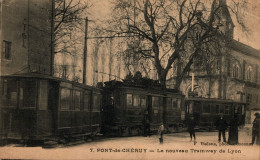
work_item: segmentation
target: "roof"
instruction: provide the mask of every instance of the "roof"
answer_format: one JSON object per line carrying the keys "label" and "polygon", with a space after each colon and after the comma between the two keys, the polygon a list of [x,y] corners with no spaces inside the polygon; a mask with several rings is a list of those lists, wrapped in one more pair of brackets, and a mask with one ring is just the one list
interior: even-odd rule
{"label": "roof", "polygon": [[245,55],[250,56],[254,56],[252,57],[259,58],[260,60],[260,50],[258,50],[247,45],[238,41],[234,40],[232,40],[228,46],[230,48],[244,54]]}
{"label": "roof", "polygon": [[40,79],[50,80],[60,82],[70,83],[76,85],[83,87],[92,88],[96,88],[92,86],[91,86],[76,82],[60,78],[56,77],[55,77],[48,75],[33,73],[24,73],[22,74],[18,74],[6,75],[0,76],[0,77],[9,78],[25,78]]}

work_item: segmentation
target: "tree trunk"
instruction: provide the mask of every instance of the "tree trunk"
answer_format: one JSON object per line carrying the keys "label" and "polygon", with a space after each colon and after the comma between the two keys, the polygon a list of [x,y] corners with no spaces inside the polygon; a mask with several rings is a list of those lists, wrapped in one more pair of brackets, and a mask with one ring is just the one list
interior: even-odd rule
{"label": "tree trunk", "polygon": [[160,83],[162,87],[162,89],[166,89],[166,78],[168,71],[162,69],[158,74]]}

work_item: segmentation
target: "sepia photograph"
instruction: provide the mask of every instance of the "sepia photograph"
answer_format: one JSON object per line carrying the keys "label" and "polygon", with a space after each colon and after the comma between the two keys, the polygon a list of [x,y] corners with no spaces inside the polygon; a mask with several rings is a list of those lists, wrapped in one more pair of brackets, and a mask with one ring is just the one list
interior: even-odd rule
{"label": "sepia photograph", "polygon": [[48,159],[61,160],[65,159],[72,160],[119,160],[123,159],[140,160],[164,160],[168,159],[185,160],[260,160],[260,1],[256,0],[0,0],[0,160],[37,160]]}

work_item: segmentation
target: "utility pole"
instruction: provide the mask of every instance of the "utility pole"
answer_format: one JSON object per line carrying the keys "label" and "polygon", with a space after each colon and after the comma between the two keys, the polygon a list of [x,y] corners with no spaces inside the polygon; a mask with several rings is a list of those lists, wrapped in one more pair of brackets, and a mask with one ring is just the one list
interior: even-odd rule
{"label": "utility pole", "polygon": [[112,52],[111,54],[112,50],[111,52],[112,48],[112,39],[111,37],[109,44],[109,81],[111,81],[111,77],[112,67],[112,59],[113,61],[112,56]]}
{"label": "utility pole", "polygon": [[[55,10],[55,0],[52,0],[51,3],[52,3],[51,6],[52,7],[51,12],[51,50],[50,65],[50,76],[53,76],[54,74],[54,47],[55,49],[54,42],[54,26]],[[28,30],[29,28],[29,11],[28,12]],[[29,45],[29,41],[28,40],[28,46]],[[28,5],[28,10],[29,10],[29,6]],[[29,4],[29,0],[28,0],[28,2]],[[29,50],[29,46],[28,47]],[[29,62],[28,63],[29,65]]]}
{"label": "utility pole", "polygon": [[84,45],[83,60],[83,84],[86,84],[86,73],[87,67],[86,69],[87,57],[87,39],[88,25],[88,17],[86,17],[85,22],[85,40]]}

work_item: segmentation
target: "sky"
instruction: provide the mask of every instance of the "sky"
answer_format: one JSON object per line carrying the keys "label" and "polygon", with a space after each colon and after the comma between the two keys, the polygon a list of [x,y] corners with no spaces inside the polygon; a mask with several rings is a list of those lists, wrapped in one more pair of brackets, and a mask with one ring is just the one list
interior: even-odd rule
{"label": "sky", "polygon": [[[234,21],[235,25],[234,39],[246,44],[256,49],[260,50],[260,1],[258,0],[247,0],[248,2],[249,9],[245,14],[246,18],[246,22],[250,31],[250,33],[246,34],[240,29],[238,24]],[[109,18],[111,12],[112,6],[112,2],[115,0],[91,0],[92,4],[93,4],[91,8],[89,10],[89,18],[96,21],[98,23],[103,21]],[[227,0],[227,3],[230,3],[231,0]]]}
{"label": "sky", "polygon": [[[124,78],[125,76],[123,72],[121,67],[118,67],[119,62],[114,56],[113,61],[113,65],[111,73],[109,71],[108,63],[109,59],[101,59],[106,55],[110,55],[110,52],[117,52],[115,46],[112,46],[112,50],[110,50],[109,43],[106,41],[102,42],[98,52],[100,55],[97,61],[93,60],[96,54],[94,51],[95,39],[88,39],[87,64],[87,74],[88,72],[87,80],[87,84],[91,85],[98,81],[104,81],[108,80],[109,73],[111,74],[113,78],[117,77]],[[260,0],[247,0],[249,3],[249,10],[245,14],[246,18],[246,22],[250,30],[250,34],[246,34],[240,29],[238,24],[233,20],[235,25],[234,38],[235,39],[256,49],[260,50]],[[91,1],[92,5],[88,10],[88,14],[86,15],[90,21],[89,20],[88,29],[89,27],[88,37],[96,36],[91,33],[91,29],[96,27],[96,25],[103,25],[103,22],[111,17],[112,5],[113,0],[86,0]],[[77,64],[78,70],[77,74],[82,78],[82,62],[79,61]],[[68,61],[72,58],[65,57]],[[82,41],[84,38],[84,34],[82,34]],[[227,3],[230,3],[231,0],[227,0]],[[60,57],[56,59],[61,60]],[[98,68],[94,67],[98,65]]]}

